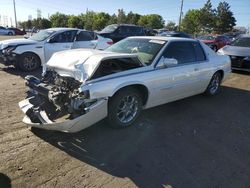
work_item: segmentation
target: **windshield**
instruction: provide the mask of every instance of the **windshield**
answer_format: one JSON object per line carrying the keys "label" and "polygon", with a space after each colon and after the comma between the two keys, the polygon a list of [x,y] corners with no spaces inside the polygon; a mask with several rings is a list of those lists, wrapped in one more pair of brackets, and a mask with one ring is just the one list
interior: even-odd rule
{"label": "windshield", "polygon": [[107,26],[100,32],[103,33],[110,33],[114,31],[118,28],[118,25],[114,24],[112,25]]}
{"label": "windshield", "polygon": [[203,40],[215,40],[215,37],[213,36],[199,36],[198,39]]}
{"label": "windshield", "polygon": [[154,58],[167,41],[154,39],[134,38],[128,38],[116,43],[105,50],[106,51],[121,53],[127,53],[131,54],[132,53],[136,53],[141,62],[147,65],[150,65],[152,62]]}
{"label": "windshield", "polygon": [[250,37],[241,37],[243,38],[239,38],[235,40],[230,44],[233,46],[246,47],[250,47]]}
{"label": "windshield", "polygon": [[37,33],[31,36],[29,39],[37,41],[42,41],[46,39],[54,33],[56,31],[42,30]]}

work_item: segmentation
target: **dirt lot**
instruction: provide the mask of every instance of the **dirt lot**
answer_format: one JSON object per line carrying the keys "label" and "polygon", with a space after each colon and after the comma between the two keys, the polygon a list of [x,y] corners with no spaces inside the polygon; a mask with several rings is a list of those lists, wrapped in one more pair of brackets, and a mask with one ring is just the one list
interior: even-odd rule
{"label": "dirt lot", "polygon": [[0,41],[3,40],[11,39],[16,38],[24,38],[24,36],[20,35],[13,36],[1,35],[0,36]]}
{"label": "dirt lot", "polygon": [[196,96],[144,111],[138,122],[135,126],[121,130],[112,130],[104,121],[76,134],[66,134],[27,128],[21,121],[23,116],[17,105],[18,101],[22,100],[25,96],[24,74],[17,71],[13,68],[7,68],[1,65],[0,70],[0,165],[0,187],[8,187],[8,183],[15,187],[105,187],[109,188],[128,187],[193,187],[211,188],[228,187],[241,188],[250,186],[250,118],[249,114],[250,106],[250,74],[239,72],[233,73],[230,79],[224,83],[222,93],[216,97],[208,98],[201,95]]}

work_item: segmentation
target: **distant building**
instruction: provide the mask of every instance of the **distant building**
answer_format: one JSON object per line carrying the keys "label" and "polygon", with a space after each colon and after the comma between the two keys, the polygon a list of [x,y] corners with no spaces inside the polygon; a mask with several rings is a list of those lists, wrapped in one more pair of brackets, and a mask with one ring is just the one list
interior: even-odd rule
{"label": "distant building", "polygon": [[4,15],[3,18],[3,24],[4,26],[8,26],[8,16]]}
{"label": "distant building", "polygon": [[37,9],[37,19],[40,18],[41,18],[41,10],[39,9]]}
{"label": "distant building", "polygon": [[28,20],[32,21],[30,20],[32,20],[32,15],[28,15]]}

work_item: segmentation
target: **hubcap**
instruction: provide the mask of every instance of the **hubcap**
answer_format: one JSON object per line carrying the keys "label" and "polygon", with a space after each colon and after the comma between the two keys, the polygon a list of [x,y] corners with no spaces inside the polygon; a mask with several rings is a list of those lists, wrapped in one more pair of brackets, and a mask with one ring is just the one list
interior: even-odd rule
{"label": "hubcap", "polygon": [[24,66],[26,70],[33,70],[36,66],[37,63],[35,57],[33,56],[26,56],[23,61],[23,66]]}
{"label": "hubcap", "polygon": [[120,102],[117,108],[117,117],[121,123],[127,123],[133,120],[137,114],[138,112],[138,103],[139,105],[137,98],[134,96],[132,96],[128,95],[130,96],[125,96]]}
{"label": "hubcap", "polygon": [[210,89],[211,94],[217,93],[215,92],[218,90],[220,82],[220,78],[218,74],[215,74],[213,77],[213,78],[211,82]]}

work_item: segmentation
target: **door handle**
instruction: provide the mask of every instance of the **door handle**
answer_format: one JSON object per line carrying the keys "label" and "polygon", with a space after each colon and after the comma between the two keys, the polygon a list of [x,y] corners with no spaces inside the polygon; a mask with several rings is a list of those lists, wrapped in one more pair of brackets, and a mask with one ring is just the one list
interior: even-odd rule
{"label": "door handle", "polygon": [[69,48],[71,46],[62,46],[65,48]]}
{"label": "door handle", "polygon": [[198,71],[200,69],[198,68],[194,68],[194,71]]}

